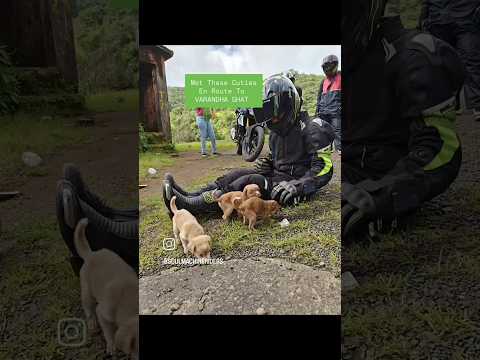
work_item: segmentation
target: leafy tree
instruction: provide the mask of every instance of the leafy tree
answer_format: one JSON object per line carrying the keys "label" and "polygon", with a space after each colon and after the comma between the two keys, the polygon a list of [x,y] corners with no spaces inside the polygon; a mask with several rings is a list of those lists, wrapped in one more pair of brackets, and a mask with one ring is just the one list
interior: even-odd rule
{"label": "leafy tree", "polygon": [[107,0],[82,0],[77,2],[78,15],[74,19],[77,59],[81,92],[93,93],[105,90],[120,90],[130,88],[136,88],[138,84],[138,50],[136,40],[138,25],[138,11],[131,9],[119,9],[108,6]]}

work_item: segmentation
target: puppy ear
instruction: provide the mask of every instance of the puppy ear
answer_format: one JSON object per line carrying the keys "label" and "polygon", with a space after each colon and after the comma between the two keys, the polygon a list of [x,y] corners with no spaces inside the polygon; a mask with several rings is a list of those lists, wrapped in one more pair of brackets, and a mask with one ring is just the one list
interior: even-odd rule
{"label": "puppy ear", "polygon": [[248,191],[248,185],[246,185],[243,190],[243,198],[246,198],[248,194],[247,195]]}

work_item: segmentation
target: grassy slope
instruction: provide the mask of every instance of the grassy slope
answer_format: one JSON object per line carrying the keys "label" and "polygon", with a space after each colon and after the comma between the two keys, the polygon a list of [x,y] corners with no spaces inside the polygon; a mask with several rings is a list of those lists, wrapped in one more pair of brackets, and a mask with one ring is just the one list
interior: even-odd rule
{"label": "grassy slope", "polygon": [[106,92],[89,96],[86,100],[86,106],[88,110],[99,113],[100,112],[131,112],[138,111],[139,107],[139,89],[129,89],[127,90]]}

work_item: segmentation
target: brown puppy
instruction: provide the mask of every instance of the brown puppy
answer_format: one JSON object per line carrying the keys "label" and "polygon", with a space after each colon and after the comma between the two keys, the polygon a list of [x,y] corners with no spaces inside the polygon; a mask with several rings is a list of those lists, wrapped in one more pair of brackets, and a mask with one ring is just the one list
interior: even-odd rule
{"label": "brown puppy", "polygon": [[268,218],[280,210],[280,206],[278,202],[274,200],[270,200],[266,201],[256,197],[248,199],[242,202],[240,197],[234,198],[234,204],[238,212],[243,216],[243,221],[245,225],[248,218],[249,224],[249,228],[250,230],[254,229],[257,219],[263,219]]}
{"label": "brown puppy", "polygon": [[236,198],[240,198],[242,202],[250,198],[255,197],[261,198],[260,187],[256,184],[249,184],[244,187],[243,192],[237,191],[229,192],[222,195],[217,199],[215,200],[223,211],[223,215],[222,218],[227,221],[235,209],[234,200]]}
{"label": "brown puppy", "polygon": [[209,258],[211,249],[210,244],[211,240],[210,236],[206,235],[203,228],[192,214],[185,209],[178,210],[175,203],[176,198],[174,195],[170,202],[170,207],[174,215],[172,219],[173,225],[173,230],[176,241],[180,240],[182,244],[185,256],[189,252],[198,258]]}
{"label": "brown puppy", "polygon": [[97,324],[95,317],[95,311],[104,335],[108,354],[112,355],[118,348],[134,359],[138,359],[138,300],[139,282],[134,270],[128,265],[115,253],[107,249],[92,251],[88,243],[85,233],[85,229],[88,223],[88,219],[84,218],[76,226],[74,234],[74,241],[78,254],[84,261],[80,271],[81,298],[88,325],[91,330],[95,329]]}

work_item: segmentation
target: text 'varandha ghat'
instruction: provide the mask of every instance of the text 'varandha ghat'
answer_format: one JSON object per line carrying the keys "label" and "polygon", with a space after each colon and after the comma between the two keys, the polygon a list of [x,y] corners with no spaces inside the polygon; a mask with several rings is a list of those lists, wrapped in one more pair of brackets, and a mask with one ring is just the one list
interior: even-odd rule
{"label": "text 'varandha ghat'", "polygon": [[195,96],[194,99],[196,103],[226,103],[231,102],[240,103],[244,103],[248,102],[248,96],[232,96],[231,98],[222,96]]}

